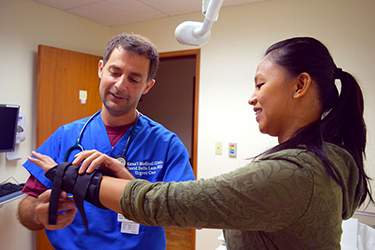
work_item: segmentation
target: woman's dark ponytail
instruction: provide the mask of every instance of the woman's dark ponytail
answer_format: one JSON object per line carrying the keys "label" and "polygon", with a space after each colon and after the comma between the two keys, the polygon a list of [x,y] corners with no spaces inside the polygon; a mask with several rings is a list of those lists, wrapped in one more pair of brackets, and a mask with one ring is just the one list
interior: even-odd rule
{"label": "woman's dark ponytail", "polygon": [[344,148],[352,154],[358,164],[363,165],[363,158],[365,154],[366,138],[366,126],[363,117],[364,105],[362,92],[357,82],[352,75],[339,69],[342,72],[338,75],[341,82],[341,92],[337,103],[322,121],[322,129],[323,137],[325,141],[331,142]]}
{"label": "woman's dark ponytail", "polygon": [[[369,178],[365,173],[363,160],[365,157],[366,135],[366,126],[363,118],[364,106],[363,95],[358,83],[352,75],[338,68],[335,74],[335,79],[339,79],[341,83],[341,91],[337,103],[328,114],[321,122],[321,130],[324,142],[325,141],[333,143],[344,148],[351,153],[357,164],[363,183],[366,183]],[[368,193],[371,201],[373,200],[367,185],[364,185],[366,195],[363,196],[361,200],[361,205],[363,203]]]}
{"label": "woman's dark ponytail", "polygon": [[[364,104],[362,93],[360,88],[354,77],[336,66],[327,48],[319,41],[310,37],[298,37],[285,40],[277,43],[268,48],[265,55],[276,64],[285,69],[291,77],[296,77],[304,72],[308,73],[316,85],[323,112],[322,119],[303,128],[287,141],[278,145],[262,154],[266,154],[290,148],[296,148],[301,144],[306,145],[307,149],[319,156],[322,160],[327,172],[339,185],[343,187],[343,185],[334,172],[330,159],[326,156],[324,148],[324,142],[329,142],[339,146],[347,150],[353,157],[357,164],[359,171],[361,180],[359,185],[363,185],[365,192],[359,204],[363,203],[367,196],[373,201],[368,185],[369,177],[365,174],[363,161],[365,157],[366,135],[366,126],[363,118]],[[341,91],[339,92],[335,84],[335,79],[339,79],[341,83]]]}

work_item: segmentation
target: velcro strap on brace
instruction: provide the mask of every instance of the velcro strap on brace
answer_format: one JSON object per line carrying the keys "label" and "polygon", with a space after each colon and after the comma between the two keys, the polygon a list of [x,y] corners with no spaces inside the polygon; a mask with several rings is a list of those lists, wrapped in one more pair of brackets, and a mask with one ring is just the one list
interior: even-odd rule
{"label": "velcro strap on brace", "polygon": [[83,219],[84,225],[88,228],[88,222],[84,210],[83,201],[85,200],[102,209],[107,209],[99,201],[98,197],[99,193],[100,182],[103,174],[101,170],[95,170],[89,174],[85,173],[81,175],[78,173],[79,167],[67,162],[63,162],[47,171],[44,175],[53,182],[50,200],[49,217],[49,224],[56,224],[60,191],[62,190],[73,194],[73,198],[78,209]]}

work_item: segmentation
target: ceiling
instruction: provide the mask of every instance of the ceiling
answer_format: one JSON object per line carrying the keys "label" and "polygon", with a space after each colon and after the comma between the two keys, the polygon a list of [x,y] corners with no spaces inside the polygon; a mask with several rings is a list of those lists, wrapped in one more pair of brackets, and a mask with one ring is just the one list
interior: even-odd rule
{"label": "ceiling", "polygon": [[[33,0],[33,1],[85,18],[110,27],[113,26],[121,25],[172,16],[202,11],[202,0]],[[224,0],[221,8],[238,5],[262,1],[267,1],[265,0]]]}

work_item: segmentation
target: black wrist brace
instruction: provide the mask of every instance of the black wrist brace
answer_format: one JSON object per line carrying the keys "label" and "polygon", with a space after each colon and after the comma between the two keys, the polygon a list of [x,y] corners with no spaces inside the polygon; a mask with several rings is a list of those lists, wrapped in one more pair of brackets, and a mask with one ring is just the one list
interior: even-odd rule
{"label": "black wrist brace", "polygon": [[83,200],[85,200],[102,209],[107,209],[99,201],[99,189],[101,180],[103,173],[101,170],[95,170],[89,174],[85,173],[81,175],[78,173],[79,167],[67,162],[64,162],[48,170],[44,175],[53,182],[50,200],[49,211],[49,224],[56,224],[60,191],[63,190],[68,193],[72,193],[76,205],[83,219],[86,229],[88,226],[87,219],[84,211]]}

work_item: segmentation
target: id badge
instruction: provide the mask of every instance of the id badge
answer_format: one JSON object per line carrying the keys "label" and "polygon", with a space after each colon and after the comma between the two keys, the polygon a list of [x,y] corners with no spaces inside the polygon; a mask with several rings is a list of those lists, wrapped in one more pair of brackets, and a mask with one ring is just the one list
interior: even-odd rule
{"label": "id badge", "polygon": [[118,214],[118,221],[121,222],[121,231],[122,233],[135,234],[139,234],[139,232],[140,224],[134,222],[125,218],[122,214]]}

